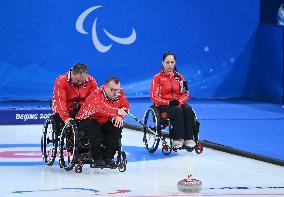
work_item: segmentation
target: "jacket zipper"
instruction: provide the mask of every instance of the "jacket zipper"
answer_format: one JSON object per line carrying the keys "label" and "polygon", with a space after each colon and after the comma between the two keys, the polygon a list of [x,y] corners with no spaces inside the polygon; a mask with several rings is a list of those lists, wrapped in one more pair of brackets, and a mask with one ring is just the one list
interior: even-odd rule
{"label": "jacket zipper", "polygon": [[76,86],[78,87],[78,97],[77,101],[79,104],[80,98],[80,86]]}
{"label": "jacket zipper", "polygon": [[172,89],[171,93],[172,97],[172,99],[174,99],[173,94],[173,87],[172,78],[170,78],[171,85]]}

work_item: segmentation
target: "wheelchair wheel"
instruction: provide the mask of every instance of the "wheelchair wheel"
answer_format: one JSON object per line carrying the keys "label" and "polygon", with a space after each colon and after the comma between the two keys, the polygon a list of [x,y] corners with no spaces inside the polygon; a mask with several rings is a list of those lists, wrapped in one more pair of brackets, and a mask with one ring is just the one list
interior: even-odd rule
{"label": "wheelchair wheel", "polygon": [[122,172],[126,171],[126,166],[127,162],[126,157],[126,153],[123,151],[121,151],[121,154],[119,159],[116,160],[118,161],[119,160],[121,161],[117,163],[118,169],[121,173]]}
{"label": "wheelchair wheel", "polygon": [[80,162],[76,165],[75,170],[76,173],[81,173],[82,171],[83,166],[83,162]]}
{"label": "wheelchair wheel", "polygon": [[194,138],[197,142],[199,139],[199,131],[200,123],[196,117],[194,127]]}
{"label": "wheelchair wheel", "polygon": [[146,127],[144,127],[142,128],[143,134],[143,141],[148,152],[153,153],[157,150],[159,143],[161,135],[160,122],[160,116],[155,106],[150,106],[152,107],[148,108],[144,115],[144,117],[143,122]]}
{"label": "wheelchair wheel", "polygon": [[122,172],[126,171],[126,164],[124,163],[120,163],[118,166],[119,171]]}
{"label": "wheelchair wheel", "polygon": [[172,126],[168,119],[161,119],[161,128],[162,144],[162,152],[164,155],[168,155],[172,152],[173,148],[172,131]]}
{"label": "wheelchair wheel", "polygon": [[195,117],[194,132],[194,139],[196,143],[195,150],[195,151],[197,154],[201,154],[203,151],[203,146],[199,141],[199,131],[200,123],[197,118],[196,114],[194,111]]}
{"label": "wheelchair wheel", "polygon": [[195,147],[195,151],[197,154],[201,154],[203,151],[203,145],[199,142],[198,141]]}
{"label": "wheelchair wheel", "polygon": [[165,155],[169,155],[172,151],[172,149],[167,143],[163,142],[162,149],[162,153]]}
{"label": "wheelchair wheel", "polygon": [[67,171],[68,171],[72,170],[75,165],[77,157],[78,157],[77,152],[77,145],[76,140],[78,137],[78,131],[77,124],[74,122],[76,121],[70,121],[70,125],[66,126],[65,125],[62,131],[60,143],[60,165]]}
{"label": "wheelchair wheel", "polygon": [[58,138],[58,133],[60,133],[56,131],[56,123],[54,117],[51,115],[45,122],[43,128],[43,133],[41,139],[41,149],[43,160],[47,165],[52,166],[55,160],[57,152],[58,143],[59,139]]}

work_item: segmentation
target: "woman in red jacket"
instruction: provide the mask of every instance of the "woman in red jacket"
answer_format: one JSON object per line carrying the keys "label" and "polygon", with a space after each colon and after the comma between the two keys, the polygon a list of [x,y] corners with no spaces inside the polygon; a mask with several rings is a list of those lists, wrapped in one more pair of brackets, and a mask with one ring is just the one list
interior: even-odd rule
{"label": "woman in red jacket", "polygon": [[166,52],[163,56],[162,61],[163,66],[160,72],[153,77],[151,85],[151,100],[157,107],[160,113],[165,112],[169,114],[173,127],[173,144],[175,148],[180,148],[183,146],[189,147],[193,147],[196,145],[193,139],[193,135],[194,123],[195,114],[191,107],[186,103],[189,98],[189,94],[187,84],[184,80],[183,76],[177,72],[176,66],[176,58],[174,53],[170,52]]}

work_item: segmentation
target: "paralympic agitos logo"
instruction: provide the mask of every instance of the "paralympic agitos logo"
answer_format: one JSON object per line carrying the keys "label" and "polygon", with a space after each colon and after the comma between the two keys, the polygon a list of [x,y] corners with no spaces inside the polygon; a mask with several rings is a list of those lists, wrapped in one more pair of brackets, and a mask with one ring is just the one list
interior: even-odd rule
{"label": "paralympic agitos logo", "polygon": [[[98,18],[96,17],[93,23],[91,32],[92,34],[92,38],[93,44],[98,51],[102,53],[104,53],[110,50],[112,46],[112,44],[106,45],[102,44],[99,39],[97,33],[97,22]],[[104,32],[108,38],[115,42],[120,44],[127,45],[134,43],[136,39],[136,32],[134,28],[132,28],[132,33],[127,37],[119,37],[114,35],[110,33],[105,29],[103,29]],[[98,6],[94,6],[87,9],[83,12],[81,13],[76,22],[76,29],[79,33],[84,34],[88,34],[88,32],[84,30],[83,24],[85,19],[89,14],[93,12],[97,9],[103,7],[100,5]]]}

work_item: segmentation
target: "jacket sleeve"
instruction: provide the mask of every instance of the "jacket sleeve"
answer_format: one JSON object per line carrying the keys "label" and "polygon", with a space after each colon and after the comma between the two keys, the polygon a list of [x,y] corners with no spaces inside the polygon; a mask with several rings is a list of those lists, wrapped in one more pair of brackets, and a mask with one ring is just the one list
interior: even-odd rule
{"label": "jacket sleeve", "polygon": [[[129,103],[123,91],[121,91],[120,102],[120,106],[121,104],[120,108],[125,108],[123,109],[129,110],[130,108],[130,107]],[[124,119],[126,117],[121,115],[119,116]]]}
{"label": "jacket sleeve", "polygon": [[[179,100],[180,104],[184,104],[187,103],[188,99],[189,101],[189,90],[186,90],[185,87],[181,96],[178,100]],[[184,81],[184,77],[181,75],[180,74],[181,78],[181,81]]]}
{"label": "jacket sleeve", "polygon": [[155,76],[152,80],[150,92],[151,101],[155,104],[158,105],[169,105],[169,101],[161,98],[160,96],[161,92],[160,81],[158,76]]}
{"label": "jacket sleeve", "polygon": [[60,78],[59,78],[55,80],[54,90],[53,103],[53,112],[58,112],[63,121],[64,121],[69,118],[70,118],[70,116],[67,110],[67,100],[66,95],[67,87],[64,81],[60,80]]}
{"label": "jacket sleeve", "polygon": [[93,77],[89,76],[91,86],[91,90],[94,91],[98,89],[98,86],[96,81]]}
{"label": "jacket sleeve", "polygon": [[97,94],[97,91],[88,96],[82,107],[80,109],[76,117],[76,119],[81,120],[90,118],[98,116],[98,117],[102,115],[105,116],[115,117],[119,116],[118,113],[118,108],[108,105],[101,96],[100,94]]}

